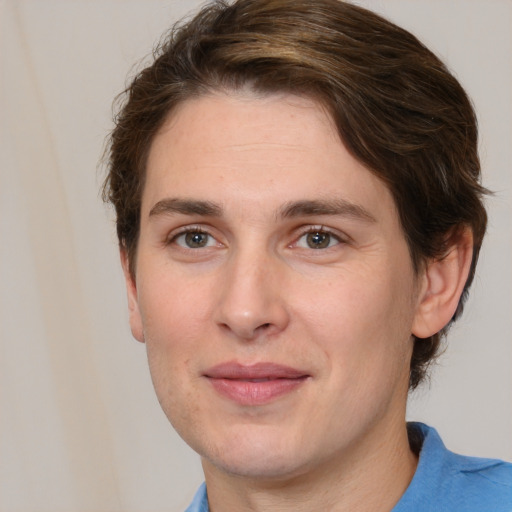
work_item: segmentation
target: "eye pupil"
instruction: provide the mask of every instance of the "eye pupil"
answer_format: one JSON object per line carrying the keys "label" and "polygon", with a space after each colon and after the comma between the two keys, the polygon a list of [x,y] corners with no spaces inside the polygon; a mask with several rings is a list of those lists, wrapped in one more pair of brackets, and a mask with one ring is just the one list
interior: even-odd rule
{"label": "eye pupil", "polygon": [[308,233],[306,238],[308,246],[313,249],[320,249],[328,247],[330,242],[330,236],[328,233],[316,232],[311,232],[313,233]]}
{"label": "eye pupil", "polygon": [[185,236],[185,241],[188,247],[193,248],[198,248],[206,246],[208,242],[208,234],[199,232],[188,232]]}

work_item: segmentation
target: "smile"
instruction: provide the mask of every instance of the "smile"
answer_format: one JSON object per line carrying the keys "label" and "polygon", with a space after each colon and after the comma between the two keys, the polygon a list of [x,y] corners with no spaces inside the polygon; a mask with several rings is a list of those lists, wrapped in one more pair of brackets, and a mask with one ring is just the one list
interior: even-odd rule
{"label": "smile", "polygon": [[234,362],[228,362],[216,366],[205,372],[204,376],[208,379],[215,391],[224,397],[240,405],[252,406],[257,405],[263,405],[294,391],[305,383],[309,375],[303,371],[285,366],[272,363],[260,363],[253,365],[244,365]]}

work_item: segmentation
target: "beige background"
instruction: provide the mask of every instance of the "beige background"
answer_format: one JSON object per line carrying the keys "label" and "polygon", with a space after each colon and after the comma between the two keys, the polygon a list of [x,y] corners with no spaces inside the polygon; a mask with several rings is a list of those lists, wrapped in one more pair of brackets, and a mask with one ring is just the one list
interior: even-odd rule
{"label": "beige background", "polygon": [[[144,347],[132,340],[128,329],[124,290],[117,257],[112,216],[97,197],[102,175],[97,169],[104,137],[110,128],[111,99],[121,90],[131,66],[147,54],[164,29],[198,2],[146,0],[0,0],[0,512],[182,511],[201,479],[199,460],[174,434],[154,398],[146,366]],[[408,416],[436,425],[450,448],[464,453],[512,459],[512,263],[511,95],[512,2],[507,0],[366,0],[358,3],[374,8],[416,33],[445,59],[470,93],[477,107],[482,131],[481,148],[486,185],[497,192],[489,202],[490,216],[489,232],[471,299],[461,324],[453,330],[448,349],[429,386],[415,393]]]}

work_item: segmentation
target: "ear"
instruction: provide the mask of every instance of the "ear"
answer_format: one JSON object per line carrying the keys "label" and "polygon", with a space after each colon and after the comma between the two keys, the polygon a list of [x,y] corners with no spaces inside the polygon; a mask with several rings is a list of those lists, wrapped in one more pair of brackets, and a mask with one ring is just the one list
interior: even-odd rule
{"label": "ear", "polygon": [[473,237],[470,229],[465,228],[452,235],[450,239],[450,244],[445,255],[438,259],[429,262],[423,273],[418,307],[413,322],[412,333],[419,338],[427,338],[442,330],[451,320],[456,310],[467,279],[471,265],[473,252]]}
{"label": "ear", "polygon": [[124,275],[127,292],[129,315],[129,321],[132,334],[137,341],[144,343],[144,337],[142,325],[142,320],[139,308],[136,283],[135,278],[130,272],[128,255],[125,249],[121,247],[120,252],[120,257]]}

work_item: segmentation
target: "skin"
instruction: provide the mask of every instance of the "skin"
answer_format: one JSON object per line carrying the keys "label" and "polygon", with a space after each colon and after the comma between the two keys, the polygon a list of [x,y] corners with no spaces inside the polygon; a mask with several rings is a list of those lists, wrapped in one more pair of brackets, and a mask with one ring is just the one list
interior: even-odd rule
{"label": "skin", "polygon": [[[458,299],[470,249],[470,236],[442,262],[415,274],[391,195],[384,184],[348,153],[326,113],[310,99],[288,95],[257,96],[247,91],[227,94],[218,93],[181,103],[156,136],[150,150],[142,206],[135,276],[130,275],[126,254],[122,253],[128,291],[131,327],[135,338],[146,343],[152,379],[162,408],[177,431],[202,458],[211,511],[250,510],[390,510],[404,492],[418,463],[407,442],[405,414],[413,333],[426,336],[446,323]],[[207,374],[213,366],[230,361],[247,366],[262,362],[286,365],[307,375],[296,388],[262,403],[242,404],[218,392]]]}

